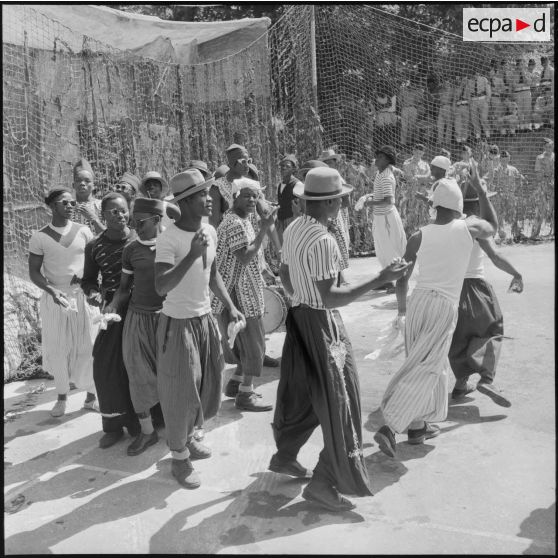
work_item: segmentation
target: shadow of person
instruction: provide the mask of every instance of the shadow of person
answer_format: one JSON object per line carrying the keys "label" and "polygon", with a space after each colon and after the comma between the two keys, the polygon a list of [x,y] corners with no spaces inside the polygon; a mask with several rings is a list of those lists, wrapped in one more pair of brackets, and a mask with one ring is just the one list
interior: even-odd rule
{"label": "shadow of person", "polygon": [[[496,422],[507,418],[507,415],[503,414],[485,416],[481,416],[478,407],[473,405],[451,405],[448,409],[448,413],[447,420],[459,423],[454,427],[449,427],[443,430],[445,431],[452,430],[460,426],[467,424],[476,424],[481,423]],[[443,422],[438,424],[443,425]]]}
{"label": "shadow of person", "polygon": [[[60,417],[52,417],[49,410],[30,410],[24,412],[25,422],[25,427],[17,429],[14,434],[5,433],[4,443],[7,444],[16,438],[34,434],[56,427],[60,426],[86,413],[92,412],[84,409],[78,409],[78,410],[66,413]],[[13,425],[18,425],[18,420],[22,423],[23,415],[13,419]],[[101,418],[99,414],[99,430],[101,430]]]}
{"label": "shadow of person", "polygon": [[408,468],[404,464],[404,462],[416,459],[422,459],[434,449],[434,446],[427,444],[411,445],[406,442],[400,442],[396,444],[396,457],[392,458],[379,451],[378,451],[364,458],[371,484],[372,491],[375,495],[382,490],[398,482],[402,476],[408,472]]}
{"label": "shadow of person", "polygon": [[555,531],[556,523],[556,503],[553,503],[549,508],[540,508],[533,510],[529,516],[521,523],[519,532],[517,536],[530,539],[534,542],[522,553],[526,555],[556,555]]}
{"label": "shadow of person", "polygon": [[[291,479],[280,481],[285,477],[273,473],[261,472],[250,475],[257,479],[244,489],[230,494],[232,500],[226,508],[204,519],[200,522],[192,521],[193,515],[199,511],[199,506],[179,512],[151,537],[149,553],[188,553],[211,554],[224,551],[229,548],[301,533],[309,529],[330,525],[363,522],[364,518],[353,511],[336,514],[322,510],[305,501],[288,504],[299,495],[301,490],[301,480]],[[188,528],[189,520],[194,524]],[[209,507],[204,504],[202,508]],[[213,505],[215,501],[208,504]]]}
{"label": "shadow of person", "polygon": [[4,463],[4,485],[7,486],[23,482],[27,482],[40,477],[46,473],[58,469],[74,455],[78,460],[80,455],[86,452],[96,445],[99,437],[98,433],[94,433],[52,450],[44,452],[30,459],[14,465],[7,462]]}
{"label": "shadow of person", "polygon": [[[173,481],[167,479],[168,465],[164,465],[164,475],[157,463],[157,472],[144,479],[124,481],[120,479],[116,481],[109,475],[79,467],[65,472],[36,485],[27,491],[27,497],[31,504],[42,498],[46,500],[58,498],[60,493],[70,494],[76,498],[84,498],[90,495],[92,490],[99,493],[87,502],[64,515],[56,518],[34,529],[20,532],[5,539],[5,549],[7,554],[22,554],[53,553],[52,548],[64,541],[98,524],[103,524],[140,514],[151,509],[158,509],[166,507],[166,499],[177,490],[183,490]],[[160,482],[152,482],[158,478]],[[89,548],[93,552],[97,549]]]}

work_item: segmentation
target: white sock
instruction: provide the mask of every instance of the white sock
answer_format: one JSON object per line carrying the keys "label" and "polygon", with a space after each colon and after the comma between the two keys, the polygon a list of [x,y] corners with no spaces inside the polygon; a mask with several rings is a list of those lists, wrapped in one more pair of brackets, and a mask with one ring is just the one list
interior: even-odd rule
{"label": "white sock", "polygon": [[148,435],[152,434],[154,430],[153,424],[150,416],[146,418],[139,418],[139,421],[141,426],[141,430],[143,434]]}
{"label": "white sock", "polygon": [[189,455],[189,451],[186,447],[182,452],[172,451],[171,449],[171,453],[172,459],[183,460],[188,459],[190,454]]}
{"label": "white sock", "polygon": [[231,380],[239,382],[242,382],[243,378],[243,376],[241,375],[234,374],[230,377],[230,381]]}
{"label": "white sock", "polygon": [[241,384],[239,387],[239,390],[240,392],[249,393],[253,392],[253,385],[247,386]]}

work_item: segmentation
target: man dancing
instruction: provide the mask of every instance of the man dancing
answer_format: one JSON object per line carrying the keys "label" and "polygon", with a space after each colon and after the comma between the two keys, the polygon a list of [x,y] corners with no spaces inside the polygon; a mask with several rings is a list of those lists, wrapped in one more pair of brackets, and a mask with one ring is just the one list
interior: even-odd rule
{"label": "man dancing", "polygon": [[497,216],[487,196],[486,187],[479,179],[476,166],[473,162],[471,183],[479,196],[481,218],[471,216],[462,220],[463,198],[461,190],[454,180],[442,179],[434,185],[433,206],[436,210],[436,220],[423,228],[409,238],[404,258],[413,266],[397,283],[399,315],[405,315],[408,281],[415,263],[419,265],[420,275],[409,301],[409,311],[405,326],[406,360],[388,385],[380,405],[386,422],[374,436],[381,450],[393,458],[396,452],[395,434],[408,430],[408,443],[419,444],[439,434],[440,429],[429,422],[446,420],[448,405],[447,389],[449,364],[448,353],[457,318],[457,306],[474,239],[492,237],[497,227]]}
{"label": "man dancing", "polygon": [[179,219],[172,224],[157,238],[155,262],[155,289],[160,296],[166,296],[157,326],[157,385],[166,428],[168,443],[172,456],[172,474],[183,487],[191,489],[200,487],[200,480],[190,460],[211,457],[211,450],[194,439],[194,427],[216,414],[220,406],[222,378],[224,363],[217,324],[211,313],[209,289],[222,300],[229,312],[232,321],[244,319],[230,299],[215,264],[217,233],[211,225],[203,223],[201,218],[211,213],[210,180],[206,180],[198,170],[190,169],[175,175],[169,183],[174,194],[173,203],[177,203],[181,213]]}
{"label": "man dancing", "polygon": [[407,266],[395,261],[375,277],[349,287],[336,287],[342,257],[336,242],[327,230],[328,220],[335,218],[341,206],[341,198],[349,194],[353,188],[343,184],[340,174],[333,168],[313,168],[306,176],[304,185],[295,188],[295,194],[306,202],[305,213],[291,224],[285,231],[280,274],[284,288],[293,299],[286,321],[286,337],[283,350],[273,429],[277,450],[269,465],[271,471],[298,477],[308,477],[309,473],[297,460],[297,454],[319,424],[323,430],[324,446],[310,482],[302,494],[305,499],[329,510],[339,512],[352,509],[355,505],[339,494],[371,495],[367,471],[363,460],[359,381],[351,346],[339,313],[330,309],[348,304],[366,292],[386,282],[400,277]]}
{"label": "man dancing", "polygon": [[[227,384],[225,391],[226,397],[235,397],[235,405],[237,409],[248,411],[269,411],[273,406],[261,403],[253,388],[253,377],[261,376],[265,350],[265,334],[263,322],[264,307],[264,281],[261,271],[261,245],[269,227],[273,224],[276,210],[261,219],[259,232],[255,233],[250,220],[250,215],[256,211],[256,204],[261,188],[259,182],[246,178],[233,180],[232,186],[233,206],[231,211],[227,212],[218,229],[217,255],[216,255],[217,267],[229,295],[246,319],[246,327],[237,333],[232,352],[238,368]],[[227,328],[231,320],[228,310],[216,296],[212,303],[213,312],[217,315],[222,337],[223,344],[228,343]]]}
{"label": "man dancing", "polygon": [[[521,275],[508,259],[496,252],[491,240],[478,238],[474,243],[460,296],[457,323],[449,352],[449,361],[457,381],[452,392],[452,398],[457,401],[476,389],[488,396],[497,404],[504,407],[510,407],[511,403],[493,383],[500,354],[502,338],[504,333],[503,318],[497,298],[493,288],[486,280],[484,274],[483,252],[487,255],[495,266],[513,276],[510,286],[510,292],[523,292],[523,281]],[[479,198],[467,185],[464,202],[464,211],[466,215],[479,215]],[[480,374],[481,378],[476,386],[468,382],[469,376],[476,373]]]}

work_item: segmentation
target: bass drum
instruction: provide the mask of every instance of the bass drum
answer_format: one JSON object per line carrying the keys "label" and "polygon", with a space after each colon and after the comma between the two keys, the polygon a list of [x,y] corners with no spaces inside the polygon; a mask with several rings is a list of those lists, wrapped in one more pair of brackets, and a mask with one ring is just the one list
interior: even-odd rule
{"label": "bass drum", "polygon": [[264,286],[264,302],[265,308],[263,318],[264,330],[266,334],[274,332],[281,328],[285,323],[287,312],[287,302],[280,288],[275,286]]}

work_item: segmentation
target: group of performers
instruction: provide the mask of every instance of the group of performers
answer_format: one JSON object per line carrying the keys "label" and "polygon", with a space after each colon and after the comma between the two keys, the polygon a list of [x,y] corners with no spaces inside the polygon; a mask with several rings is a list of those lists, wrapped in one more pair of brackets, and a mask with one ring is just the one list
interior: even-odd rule
{"label": "group of performers", "polygon": [[[392,285],[399,309],[393,327],[404,328],[407,358],[386,389],[381,405],[385,422],[374,437],[383,453],[396,457],[396,434],[407,432],[409,443],[419,444],[441,432],[433,422],[446,420],[449,367],[457,377],[452,397],[457,400],[477,389],[505,407],[511,403],[493,383],[504,329],[502,316],[494,291],[484,278],[482,251],[500,268],[513,275],[512,290],[522,292],[522,275],[490,244],[499,224],[486,187],[472,160],[464,189],[445,174],[451,163],[440,155],[429,165],[434,182],[425,202],[430,206],[431,221],[407,240],[395,202],[396,151],[390,145],[377,148],[374,190],[364,201],[374,212],[373,237],[381,271],[360,282],[348,282],[343,272],[349,265],[348,209],[352,190],[335,167],[339,156],[327,149],[318,159],[299,164],[294,154],[282,159],[276,205],[266,200],[258,173],[245,147],[235,143],[226,150],[227,164],[212,173],[203,161],[194,161],[167,181],[153,170],[141,179],[127,172],[100,202],[93,197],[94,173],[83,158],[75,165],[73,189],[53,188],[44,199],[52,214],[52,222],[32,235],[29,247],[30,279],[43,291],[41,303],[43,367],[54,375],[58,398],[50,414],[62,417],[71,383],[87,392],[83,408],[100,411],[102,418],[101,448],[109,448],[129,432],[128,455],[136,456],[158,441],[157,427],[163,424],[172,459],[171,472],[181,486],[192,489],[201,485],[192,461],[211,457],[211,449],[203,443],[203,424],[218,413],[221,404],[225,361],[237,366],[223,389],[240,411],[269,412],[274,407],[254,390],[254,378],[260,377],[264,366],[278,364],[265,353],[264,286],[278,275],[289,302],[272,429],[277,449],[268,466],[272,472],[308,479],[303,498],[334,513],[352,509],[354,504],[342,495],[372,495],[364,461],[359,380],[351,344],[337,308],[351,303],[370,290]],[[298,462],[298,452],[319,425],[325,442],[313,472]],[[407,297],[409,278],[416,264],[421,272],[412,296]],[[279,257],[278,271],[270,270],[269,253]],[[477,372],[481,378],[475,387],[468,378]]]}

